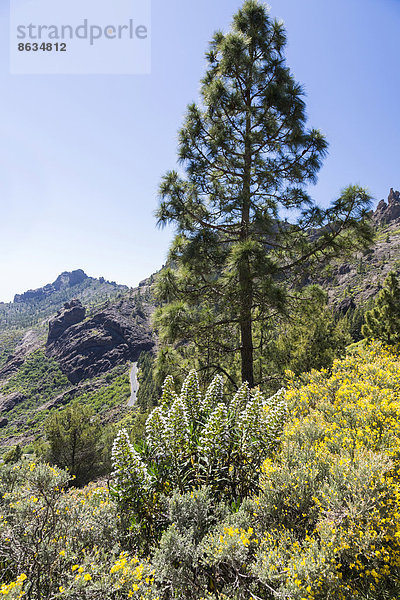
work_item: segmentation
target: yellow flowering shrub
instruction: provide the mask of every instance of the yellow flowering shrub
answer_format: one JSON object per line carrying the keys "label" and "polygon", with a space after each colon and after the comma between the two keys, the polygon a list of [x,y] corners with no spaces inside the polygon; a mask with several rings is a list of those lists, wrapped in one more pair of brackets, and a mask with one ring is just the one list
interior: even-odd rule
{"label": "yellow flowering shrub", "polygon": [[[47,465],[23,462],[0,466],[0,595],[14,600],[25,596],[31,600],[129,600],[276,600],[400,600],[400,358],[396,351],[375,343],[353,350],[345,359],[335,362],[331,371],[315,371],[292,380],[282,398],[290,417],[271,443],[272,450],[253,472],[254,482],[240,502],[227,502],[233,482],[230,468],[240,469],[243,456],[237,453],[232,464],[226,463],[227,474],[216,482],[225,493],[216,495],[212,476],[206,486],[200,481],[183,480],[183,490],[173,487],[157,492],[157,535],[152,544],[138,544],[136,535],[106,487],[93,484],[81,490],[68,489],[69,474]],[[189,460],[186,471],[191,475],[193,466]],[[245,442],[251,445],[255,438],[248,437]]]}
{"label": "yellow flowering shrub", "polygon": [[6,584],[6,583],[1,584],[0,591],[0,598],[7,598],[7,600],[13,600],[17,599],[22,598],[25,594],[23,587],[27,577],[25,574],[22,574],[17,577],[17,579]]}
{"label": "yellow flowering shrub", "polygon": [[[82,584],[86,587],[96,578],[103,582],[103,573],[109,573],[115,554],[121,551],[121,528],[115,505],[110,499],[107,488],[93,484],[81,490],[68,487],[70,476],[65,471],[43,464],[23,461],[14,465],[0,465],[0,580],[4,586],[0,589],[1,595],[11,598],[27,595],[31,600],[51,599],[76,594],[75,590]],[[110,581],[105,581],[104,590],[112,587]],[[97,547],[107,548],[106,552],[98,552]],[[79,589],[76,598],[85,597]]]}
{"label": "yellow flowering shrub", "polygon": [[252,571],[262,585],[294,600],[367,598],[371,599],[400,597],[400,359],[395,351],[374,343],[335,363],[331,372],[314,372],[292,382],[286,396],[292,418],[285,430],[281,450],[273,462],[266,462],[263,469],[262,492],[252,505],[254,527],[260,540]]}
{"label": "yellow flowering shrub", "polygon": [[158,600],[158,594],[154,588],[154,570],[147,560],[138,558],[134,553],[126,551],[115,554],[114,549],[93,547],[81,553],[80,561],[74,564],[62,574],[62,591],[58,590],[63,597],[84,600],[107,600],[132,598],[134,600]]}

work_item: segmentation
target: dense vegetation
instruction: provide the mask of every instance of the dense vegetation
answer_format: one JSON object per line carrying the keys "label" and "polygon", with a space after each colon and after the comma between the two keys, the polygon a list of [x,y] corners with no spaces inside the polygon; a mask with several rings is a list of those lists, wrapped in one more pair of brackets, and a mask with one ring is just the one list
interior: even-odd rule
{"label": "dense vegetation", "polygon": [[[316,368],[330,368],[334,359],[343,355],[346,346],[361,339],[361,327],[364,320],[364,307],[351,310],[345,315],[336,312],[328,305],[326,294],[318,286],[311,286],[303,289],[301,295],[294,295],[294,300],[287,305],[285,315],[277,314],[271,317],[267,332],[256,326],[255,335],[258,351],[254,365],[254,372],[262,388],[271,393],[278,390],[284,383],[286,370],[291,370],[297,374]],[[160,349],[152,371],[152,378],[157,382],[173,372],[175,379],[181,382],[193,366],[197,369],[202,382],[208,382],[210,374],[222,373],[231,385],[232,389],[237,389],[237,379],[239,375],[237,360],[229,370],[223,357],[213,369],[204,367],[202,354],[197,352],[189,345],[182,344],[176,348],[169,346]]]}
{"label": "dense vegetation", "polygon": [[139,388],[137,396],[137,403],[143,412],[144,411],[153,408],[159,397],[161,390],[161,386],[156,384],[155,359],[151,353],[146,352],[142,352],[139,358],[138,365],[138,376]]}
{"label": "dense vegetation", "polygon": [[63,373],[55,360],[48,358],[41,349],[29,355],[19,370],[1,387],[1,394],[10,400],[11,404],[3,414],[7,421],[0,430],[0,441],[4,444],[15,438],[17,444],[21,435],[29,436],[32,442],[42,439],[45,423],[51,414],[52,410],[73,401],[77,404],[87,407],[95,414],[102,416],[109,411],[118,409],[125,405],[130,395],[130,389],[129,378],[126,367],[120,366],[78,388],[73,387]]}
{"label": "dense vegetation", "polygon": [[400,285],[395,273],[391,272],[385,281],[383,288],[379,293],[371,310],[367,311],[365,317],[365,323],[362,328],[362,332],[365,337],[370,339],[374,338],[379,339],[388,344],[398,344],[400,341],[400,307],[399,303],[400,291]]}
{"label": "dense vegetation", "polygon": [[7,412],[4,408],[2,415],[7,421],[0,430],[0,438],[2,442],[11,438],[17,438],[25,432],[33,433],[38,430],[49,412],[43,407],[46,402],[67,390],[70,386],[68,380],[62,372],[57,362],[47,357],[41,349],[30,355],[16,373],[1,387],[1,394],[8,399]]}
{"label": "dense vegetation", "polygon": [[[176,407],[166,414],[170,421],[159,422],[161,408],[156,408],[147,421],[147,442],[134,450],[122,432],[115,443],[113,491],[92,484],[81,491],[68,488],[69,475],[59,469],[27,461],[0,467],[0,560],[4,597],[61,598],[112,600],[120,598],[236,600],[285,598],[314,600],[330,598],[376,600],[397,598],[400,593],[400,481],[398,476],[400,439],[400,357],[376,343],[365,348],[361,347],[333,366],[332,372],[316,371],[293,380],[279,401],[264,401],[257,391],[244,411],[265,411],[262,424],[256,419],[245,419],[241,410],[234,411],[236,400],[221,394],[221,381],[217,379],[205,395],[200,394],[193,374],[178,396],[169,380],[164,388],[163,402]],[[233,467],[237,474],[235,481],[247,481],[248,451],[259,463],[252,463],[251,487],[240,495],[229,483]],[[195,442],[214,426],[227,433],[209,437],[212,449],[207,453]],[[210,415],[195,433],[190,414],[206,414]],[[207,455],[218,475],[207,482]],[[285,422],[270,420],[271,407],[283,416]],[[144,523],[152,535],[151,541],[143,535]],[[152,457],[163,460],[156,469]],[[247,388],[238,393],[249,398]]]}
{"label": "dense vegetation", "polygon": [[50,397],[55,391],[65,389],[69,384],[68,379],[63,374],[57,362],[52,359],[47,357],[43,351],[39,350],[30,355],[27,359],[21,366],[15,375],[10,378],[2,388],[2,392],[4,395],[15,392],[19,392],[23,394],[25,400],[29,409],[36,406],[39,401],[42,402]]}

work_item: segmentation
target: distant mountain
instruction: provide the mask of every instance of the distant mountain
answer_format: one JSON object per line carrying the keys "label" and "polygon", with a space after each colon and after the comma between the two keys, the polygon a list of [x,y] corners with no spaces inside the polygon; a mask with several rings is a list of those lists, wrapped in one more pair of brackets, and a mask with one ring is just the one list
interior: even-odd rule
{"label": "distant mountain", "polygon": [[23,338],[27,330],[34,328],[39,330],[46,326],[47,319],[63,307],[65,303],[73,299],[78,299],[85,304],[88,310],[92,311],[109,300],[121,297],[129,291],[128,287],[107,281],[103,278],[95,279],[86,275],[81,269],[70,272],[64,272],[53,282],[35,290],[29,290],[22,294],[15,295],[14,302],[8,303],[0,303],[0,367],[16,346]]}
{"label": "distant mountain", "polygon": [[23,294],[16,294],[14,297],[14,302],[15,304],[23,302],[34,303],[54,294],[62,289],[71,288],[89,278],[81,268],[76,271],[72,271],[71,273],[65,272],[58,276],[54,283],[50,283],[36,290],[29,290]]}
{"label": "distant mountain", "polygon": [[20,295],[16,294],[14,298],[14,303],[33,303],[48,297],[61,290],[71,288],[89,279],[83,270],[79,269],[71,272],[64,272],[58,276],[56,280],[52,284],[48,284],[35,290],[30,290]]}
{"label": "distant mountain", "polygon": [[128,291],[128,286],[123,285],[119,285],[114,282],[107,281],[102,277],[98,279],[87,276],[83,270],[79,269],[71,272],[64,272],[60,274],[54,282],[34,290],[29,290],[22,294],[16,294],[13,303],[4,304],[0,303],[0,306],[6,306],[10,307],[10,304],[26,305],[17,307],[19,312],[28,310],[27,305],[31,306],[48,307],[60,306],[71,297],[83,295],[86,300],[104,300],[115,296],[120,293],[124,293]]}

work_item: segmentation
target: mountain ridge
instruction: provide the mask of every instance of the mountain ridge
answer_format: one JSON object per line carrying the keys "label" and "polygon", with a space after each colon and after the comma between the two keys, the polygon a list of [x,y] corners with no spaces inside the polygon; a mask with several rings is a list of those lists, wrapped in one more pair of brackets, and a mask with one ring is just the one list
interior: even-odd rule
{"label": "mountain ridge", "polygon": [[31,289],[26,291],[21,294],[15,294],[13,301],[13,304],[30,303],[41,300],[63,289],[74,287],[88,280],[93,282],[97,281],[101,284],[105,284],[115,288],[129,290],[128,286],[124,285],[120,285],[115,282],[111,282],[104,279],[104,277],[96,278],[90,277],[81,269],[70,271],[65,271],[60,274],[53,283],[50,283],[35,289]]}

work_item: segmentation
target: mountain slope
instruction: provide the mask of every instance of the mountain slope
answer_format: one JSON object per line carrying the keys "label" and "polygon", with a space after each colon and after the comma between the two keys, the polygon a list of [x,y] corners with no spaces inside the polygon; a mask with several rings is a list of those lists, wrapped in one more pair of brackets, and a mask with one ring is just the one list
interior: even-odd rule
{"label": "mountain slope", "polygon": [[[129,379],[130,365],[138,360],[142,352],[152,352],[157,342],[151,326],[151,315],[154,310],[153,275],[135,290],[99,279],[90,278],[81,270],[70,273],[63,273],[51,284],[16,296],[13,303],[0,304],[0,448],[17,443],[26,444],[43,436],[43,424],[50,411],[66,405],[73,400],[88,404],[99,414],[104,422],[116,421],[125,415],[130,394]],[[341,314],[366,304],[378,291],[388,273],[393,270],[400,274],[400,193],[391,189],[387,202],[381,201],[371,217],[376,233],[374,243],[369,250],[351,259],[341,259],[323,269],[313,280],[309,279],[306,283],[319,283],[328,293],[330,302]]]}
{"label": "mountain slope", "polygon": [[[81,271],[61,275],[54,284],[17,296],[13,303],[2,306],[4,319],[0,331],[0,342],[9,336],[11,342],[7,349],[2,347],[3,359],[0,369],[0,448],[16,444],[25,445],[43,436],[43,424],[50,411],[63,406],[74,400],[89,404],[107,423],[125,416],[130,390],[128,371],[131,363],[139,359],[141,352],[151,352],[156,342],[150,326],[152,307],[149,282],[143,282],[140,288],[131,291],[127,287],[89,278]],[[27,317],[33,321],[32,327],[16,326],[16,322],[25,324]],[[10,314],[13,325],[7,325]]]}
{"label": "mountain slope", "polygon": [[349,307],[362,306],[377,294],[390,270],[400,274],[400,192],[391,189],[387,201],[381,200],[376,209],[371,215],[372,221],[375,231],[375,237],[373,245],[366,251],[358,254],[350,260],[346,259],[338,260],[325,268],[313,282],[321,285],[328,292],[330,303],[338,309],[345,312]]}

